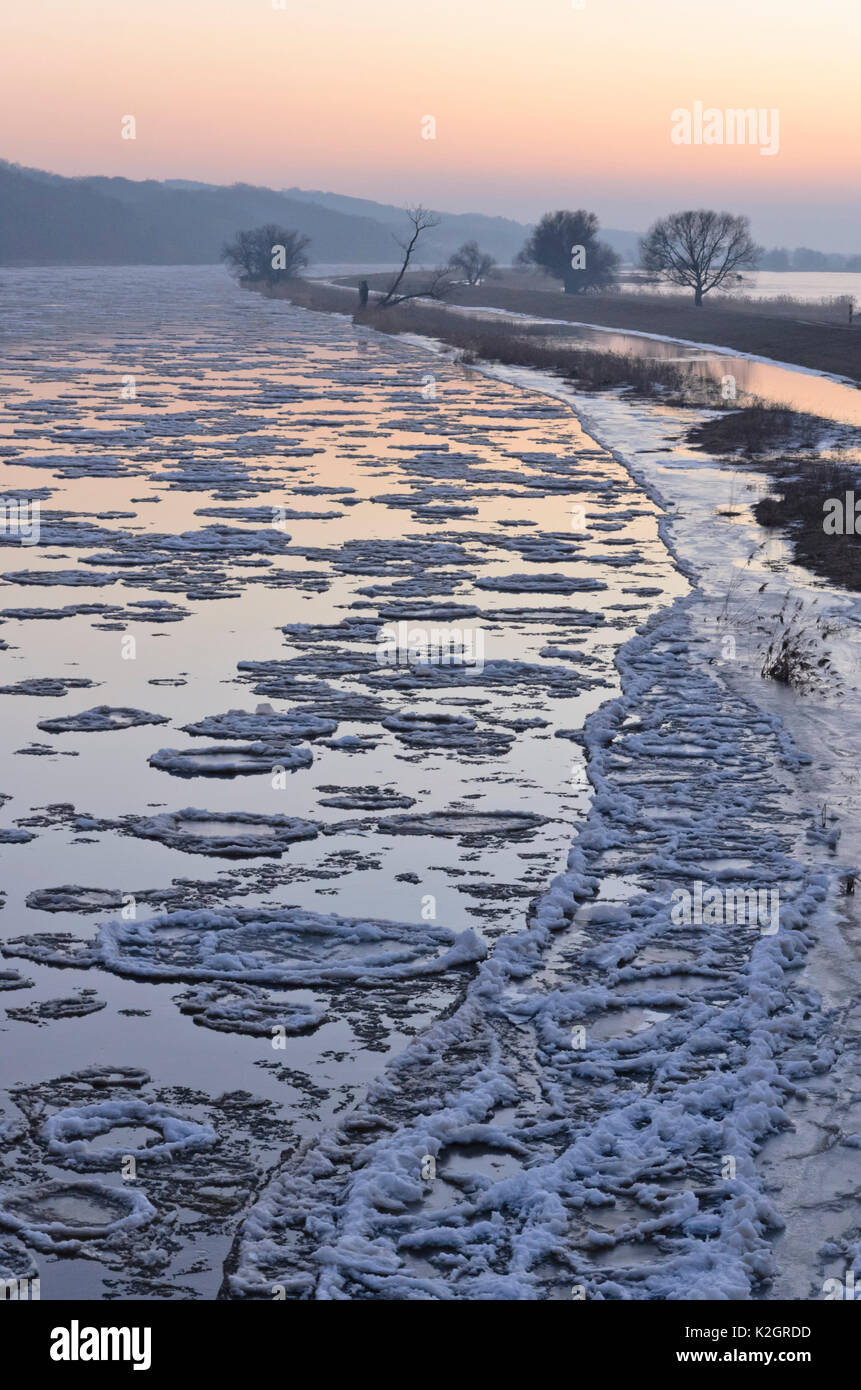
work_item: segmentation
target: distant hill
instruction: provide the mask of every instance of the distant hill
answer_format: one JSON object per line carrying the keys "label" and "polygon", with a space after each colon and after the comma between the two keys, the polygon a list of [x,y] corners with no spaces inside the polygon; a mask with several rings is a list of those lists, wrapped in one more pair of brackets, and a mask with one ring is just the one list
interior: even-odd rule
{"label": "distant hill", "polygon": [[[393,235],[404,231],[403,209],[369,200],[295,188],[280,191],[246,184],[223,186],[188,180],[139,181],[103,176],[69,178],[0,161],[0,265],[211,264],[219,261],[222,245],[240,229],[275,221],[310,236],[313,263],[389,264],[398,257]],[[528,227],[511,219],[474,214],[440,214],[442,222],[425,240],[421,260],[426,264],[444,261],[464,240],[475,239],[501,263],[509,263],[527,237]],[[636,244],[636,234],[609,230],[600,233],[620,253],[630,255]]]}
{"label": "distant hill", "polygon": [[[473,239],[502,264],[509,264],[523,245],[530,228],[525,224],[503,217],[472,213],[460,214],[441,212],[442,224],[432,236],[447,256],[465,241]],[[319,191],[304,190],[293,187],[283,191],[288,197],[318,204],[340,212],[370,217],[387,225],[402,227],[403,211],[398,207],[364,199]],[[603,227],[598,235],[627,260],[636,256],[638,245],[637,233]],[[428,246],[432,243],[429,235]]]}
{"label": "distant hill", "polygon": [[[426,258],[447,257],[467,240],[475,240],[501,263],[508,264],[523,245],[528,232],[527,226],[511,219],[470,213],[458,214],[440,212],[441,225],[426,237]],[[369,200],[327,192],[303,190],[295,187],[284,190],[285,197],[321,206],[346,215],[368,217],[401,234],[404,224],[403,209]]]}
{"label": "distant hill", "polygon": [[241,229],[272,221],[295,227],[312,238],[314,260],[386,263],[394,259],[390,230],[375,221],[288,198],[272,190],[245,185],[184,187],[157,182],[98,177],[68,179],[0,164],[0,264],[210,264],[219,261],[223,243]]}

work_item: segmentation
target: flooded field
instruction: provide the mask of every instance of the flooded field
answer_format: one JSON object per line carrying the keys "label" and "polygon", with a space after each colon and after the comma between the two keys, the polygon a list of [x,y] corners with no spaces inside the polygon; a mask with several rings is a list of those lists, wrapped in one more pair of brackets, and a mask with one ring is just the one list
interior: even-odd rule
{"label": "flooded field", "polygon": [[542,345],[572,347],[680,364],[694,381],[709,381],[721,385],[730,378],[732,398],[746,404],[753,397],[770,406],[784,407],[839,422],[861,426],[861,390],[852,382],[777,361],[759,359],[714,346],[576,323],[561,328],[560,321],[507,313],[494,309],[469,309],[469,315],[480,318],[483,314],[510,320],[513,331],[539,332]]}

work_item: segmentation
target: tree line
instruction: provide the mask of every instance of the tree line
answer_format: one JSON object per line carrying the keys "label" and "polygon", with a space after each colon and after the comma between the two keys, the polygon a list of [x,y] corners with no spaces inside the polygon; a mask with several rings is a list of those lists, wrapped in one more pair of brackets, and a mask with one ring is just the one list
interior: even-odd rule
{"label": "tree line", "polygon": [[807,247],[798,247],[793,250],[783,247],[776,247],[763,251],[758,264],[760,269],[771,271],[796,271],[861,272],[861,254],[824,253]]}
{"label": "tree line", "polygon": [[[698,307],[710,291],[739,279],[741,271],[761,265],[763,250],[752,240],[748,217],[705,209],[677,212],[656,220],[639,243],[640,265],[672,284],[690,289]],[[560,282],[566,294],[604,293],[617,285],[621,257],[599,237],[600,225],[595,213],[582,209],[548,212],[539,220],[516,259],[517,266],[534,267]],[[460,282],[476,286],[494,272],[496,262],[473,241],[468,241],[442,266],[424,273],[418,280],[408,274],[416,259],[424,233],[440,224],[440,217],[420,206],[406,209],[407,232],[397,240],[401,261],[388,287],[376,298],[375,307],[384,309],[418,298],[444,299]],[[289,229],[270,224],[240,233],[223,248],[223,259],[242,279],[271,283],[295,278],[308,264],[309,238]],[[368,301],[365,285],[362,302]]]}

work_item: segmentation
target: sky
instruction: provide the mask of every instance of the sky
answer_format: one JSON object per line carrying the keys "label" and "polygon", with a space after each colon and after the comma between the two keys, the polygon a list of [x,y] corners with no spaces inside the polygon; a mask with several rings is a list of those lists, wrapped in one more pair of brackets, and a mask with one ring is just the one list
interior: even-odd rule
{"label": "sky", "polygon": [[[861,252],[861,7],[856,0],[417,0],[22,0],[0,20],[0,157],[67,175],[95,173],[321,189],[402,204],[419,201],[445,210],[494,212],[530,222],[548,208],[585,206],[597,212],[603,225],[642,231],[654,217],[679,208],[707,205],[751,215],[754,233],[763,243]],[[753,108],[764,113],[769,141],[674,144],[671,132],[698,101],[704,109]],[[121,137],[126,116],[134,116],[134,139]]]}

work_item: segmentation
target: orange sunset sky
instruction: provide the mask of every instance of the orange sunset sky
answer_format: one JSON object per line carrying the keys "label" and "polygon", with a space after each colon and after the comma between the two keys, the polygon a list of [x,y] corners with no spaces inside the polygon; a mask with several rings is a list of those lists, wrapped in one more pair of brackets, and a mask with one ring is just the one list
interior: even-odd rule
{"label": "orange sunset sky", "polygon": [[[0,20],[0,157],[69,175],[99,173],[325,189],[399,203],[419,200],[443,209],[497,212],[529,221],[551,206],[590,206],[606,225],[639,230],[661,211],[705,203],[751,214],[755,234],[769,244],[807,244],[833,250],[861,251],[861,5],[851,0],[613,0],[485,0],[284,0],[200,0],[22,0]],[[706,106],[778,109],[780,152],[770,159],[753,147],[673,145],[670,112],[700,100]],[[136,140],[121,140],[121,119],[135,115]],[[422,117],[435,117],[436,139],[422,139]]]}

